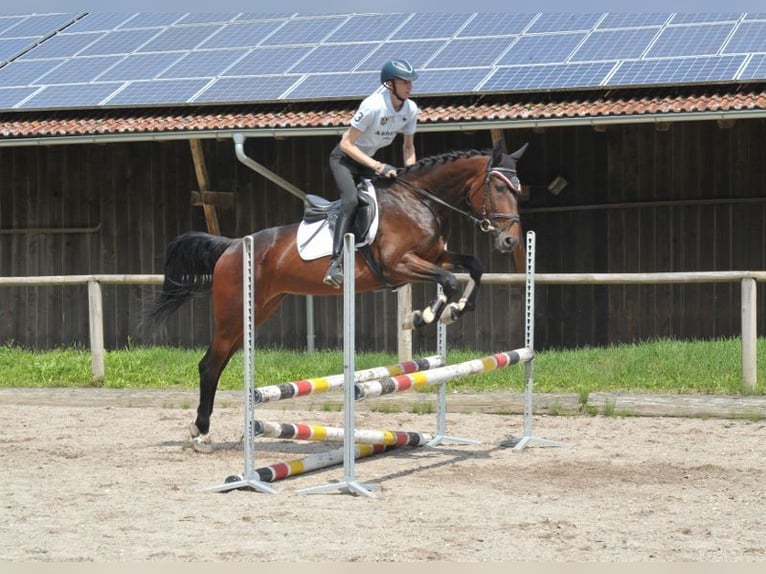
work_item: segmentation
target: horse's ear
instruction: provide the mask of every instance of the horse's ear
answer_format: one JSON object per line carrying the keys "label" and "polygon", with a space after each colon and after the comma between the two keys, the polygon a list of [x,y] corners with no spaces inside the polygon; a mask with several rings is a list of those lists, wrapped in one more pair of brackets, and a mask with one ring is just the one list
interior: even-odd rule
{"label": "horse's ear", "polygon": [[498,139],[495,144],[492,151],[492,161],[491,165],[495,166],[501,164],[502,160],[504,143],[502,139]]}
{"label": "horse's ear", "polygon": [[517,150],[511,154],[511,158],[516,161],[518,161],[524,154],[529,144],[527,142]]}

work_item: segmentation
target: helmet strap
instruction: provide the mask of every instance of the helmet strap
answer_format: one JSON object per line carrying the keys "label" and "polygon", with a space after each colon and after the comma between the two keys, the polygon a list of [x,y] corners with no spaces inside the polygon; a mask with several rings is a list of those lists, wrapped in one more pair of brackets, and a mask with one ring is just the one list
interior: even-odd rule
{"label": "helmet strap", "polygon": [[392,94],[403,104],[407,99],[402,97],[397,93],[396,89],[396,85],[393,79],[389,80],[390,84],[390,86],[386,86]]}

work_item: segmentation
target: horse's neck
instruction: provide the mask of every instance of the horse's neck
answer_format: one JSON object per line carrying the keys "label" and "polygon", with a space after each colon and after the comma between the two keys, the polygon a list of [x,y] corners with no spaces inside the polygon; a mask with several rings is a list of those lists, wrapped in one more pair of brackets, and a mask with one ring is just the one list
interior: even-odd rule
{"label": "horse's neck", "polygon": [[411,180],[412,184],[427,191],[450,205],[458,205],[465,200],[468,180],[477,176],[476,163],[465,160],[456,160],[454,164],[448,164],[434,168]]}

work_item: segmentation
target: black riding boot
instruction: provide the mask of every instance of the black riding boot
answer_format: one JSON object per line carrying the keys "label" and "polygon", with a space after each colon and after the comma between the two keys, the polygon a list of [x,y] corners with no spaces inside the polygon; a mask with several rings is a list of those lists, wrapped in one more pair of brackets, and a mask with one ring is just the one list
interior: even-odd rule
{"label": "black riding boot", "polygon": [[343,284],[343,267],[342,256],[344,236],[349,230],[353,221],[353,216],[348,216],[342,210],[338,216],[334,231],[332,253],[330,263],[327,271],[323,280],[325,284],[338,288]]}

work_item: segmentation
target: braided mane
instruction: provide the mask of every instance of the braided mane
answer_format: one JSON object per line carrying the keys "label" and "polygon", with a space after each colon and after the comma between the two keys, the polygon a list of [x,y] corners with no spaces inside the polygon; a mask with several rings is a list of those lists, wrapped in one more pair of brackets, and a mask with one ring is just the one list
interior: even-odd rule
{"label": "braided mane", "polygon": [[453,151],[444,153],[428,157],[421,159],[414,164],[410,166],[403,168],[402,175],[417,171],[423,169],[433,167],[460,159],[472,157],[479,155],[487,155],[492,152],[485,150],[473,150]]}

